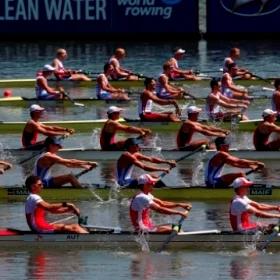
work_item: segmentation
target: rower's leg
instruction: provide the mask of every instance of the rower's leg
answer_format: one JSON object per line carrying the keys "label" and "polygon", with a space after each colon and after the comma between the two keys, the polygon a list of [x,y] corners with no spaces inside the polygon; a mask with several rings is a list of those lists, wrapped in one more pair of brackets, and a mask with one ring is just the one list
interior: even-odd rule
{"label": "rower's leg", "polygon": [[276,151],[280,149],[280,139],[275,139],[277,140],[272,141],[267,144],[268,150],[272,151]]}
{"label": "rower's leg", "polygon": [[85,229],[80,226],[81,225],[75,224],[54,224],[53,227],[54,227],[56,232],[63,232],[80,233],[90,233]]}
{"label": "rower's leg", "polygon": [[71,174],[66,174],[68,175],[64,175],[58,176],[53,178],[53,182],[54,186],[63,186],[65,184],[70,183],[73,187],[82,188],[82,186],[78,180],[75,176]]}
{"label": "rower's leg", "polygon": [[224,187],[226,187],[232,184],[232,183],[236,178],[241,177],[245,177],[245,174],[242,172],[236,172],[238,173],[234,173],[226,174],[220,177],[220,181],[222,181],[224,185]]}

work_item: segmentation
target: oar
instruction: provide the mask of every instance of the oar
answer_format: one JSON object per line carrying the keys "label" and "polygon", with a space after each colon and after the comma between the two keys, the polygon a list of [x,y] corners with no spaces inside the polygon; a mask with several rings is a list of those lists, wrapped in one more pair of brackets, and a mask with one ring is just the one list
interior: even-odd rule
{"label": "oar", "polygon": [[85,107],[85,105],[81,103],[75,102],[75,100],[74,100],[70,97],[69,93],[68,93],[64,91],[63,90],[63,95],[66,96],[69,101],[76,106],[83,107]]}
{"label": "oar", "polygon": [[269,245],[273,240],[275,238],[279,235],[279,232],[280,228],[279,230],[280,221],[278,221],[278,225],[274,226],[273,229],[272,233],[269,235],[267,239],[260,244],[256,246],[256,248],[259,252],[260,251],[266,250]]}
{"label": "oar", "polygon": [[131,75],[134,75],[138,77],[139,78],[145,79],[147,78],[151,78],[153,77],[149,77],[144,75],[140,73],[136,73],[132,72]]}
{"label": "oar", "polygon": [[190,91],[184,91],[183,94],[184,96],[188,96],[195,100],[197,100],[197,97],[196,97],[190,93],[188,92]]}
{"label": "oar", "polygon": [[[168,236],[166,240],[162,245],[159,250],[159,252],[162,252],[167,246],[174,237],[177,236],[178,232],[179,232],[186,217],[182,216],[178,222],[178,224],[172,227],[172,231],[169,236]],[[190,211],[186,211],[187,214]]]}
{"label": "oar", "polygon": [[84,175],[85,174],[89,172],[96,167],[98,166],[92,166],[88,169],[86,169],[82,171],[75,175],[75,176],[77,179]]}
{"label": "oar", "polygon": [[[206,149],[206,145],[202,145],[196,149],[195,150],[188,153],[176,159],[175,162],[177,163],[189,157],[190,157],[195,154]],[[162,178],[168,174],[169,173],[164,172],[159,176],[159,180],[156,182],[155,187],[158,188],[162,187],[166,187],[166,185],[162,180]]]}
{"label": "oar", "polygon": [[262,90],[265,91],[271,91],[271,92],[275,90],[274,88],[264,87],[262,87]]}
{"label": "oar", "polygon": [[246,73],[250,74],[253,78],[254,77],[263,81],[270,84],[271,86],[271,80],[267,79],[253,73],[249,72]]}

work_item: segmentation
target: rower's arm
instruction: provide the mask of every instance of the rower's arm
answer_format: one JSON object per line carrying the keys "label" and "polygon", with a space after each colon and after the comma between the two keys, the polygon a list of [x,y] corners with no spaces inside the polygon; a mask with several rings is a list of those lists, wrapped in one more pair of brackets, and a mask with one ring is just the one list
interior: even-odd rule
{"label": "rower's arm", "polygon": [[206,126],[202,126],[199,124],[193,124],[193,130],[196,132],[198,132],[204,135],[209,136],[225,137],[225,133],[220,131],[216,131]]}
{"label": "rower's arm", "polygon": [[166,78],[167,77],[160,77],[160,79],[164,88],[166,89],[166,91],[172,94],[176,94],[180,92],[184,92],[181,89],[176,87],[169,84]]}
{"label": "rower's arm", "polygon": [[59,93],[61,92],[51,87],[49,87],[46,80],[40,79],[39,81],[38,79],[38,84],[41,88],[45,89],[48,93],[48,94],[53,95],[61,94]]}
{"label": "rower's arm", "polygon": [[253,214],[258,217],[265,218],[280,218],[280,214],[271,213],[260,210],[250,205],[248,209],[246,210],[251,214]]}
{"label": "rower's arm", "polygon": [[74,205],[71,203],[49,203],[45,201],[42,201],[38,203],[38,206],[44,209],[49,212],[59,214],[73,212],[77,214],[79,213],[79,209]]}
{"label": "rower's arm", "polygon": [[254,202],[256,201],[251,201],[250,204],[251,205],[257,209],[259,210],[268,211],[279,211],[279,206],[277,205],[271,205],[262,203]]}
{"label": "rower's arm", "polygon": [[159,205],[166,208],[174,208],[179,207],[183,208],[187,210],[191,210],[192,206],[191,204],[187,203],[177,203],[168,201],[164,201],[157,198],[153,198],[153,201],[157,203]]}
{"label": "rower's arm", "polygon": [[56,131],[51,128],[50,128],[47,126],[40,123],[35,123],[34,121],[33,125],[36,130],[40,133],[46,136],[57,136],[62,135],[67,133],[66,129],[63,129],[63,131]]}
{"label": "rower's arm", "polygon": [[268,128],[270,132],[275,132],[280,133],[280,127],[273,123],[269,123],[271,124],[267,125],[267,129]]}
{"label": "rower's arm", "polygon": [[172,167],[172,168],[176,166],[176,162],[173,160],[167,160],[156,157],[147,156],[142,154],[138,154],[137,157],[139,159],[150,162],[155,163],[163,164],[167,164]]}
{"label": "rower's arm", "polygon": [[174,105],[177,110],[177,108],[179,109],[178,103],[174,100],[170,99],[164,99],[157,97],[158,96],[149,92],[148,94],[147,92],[149,99],[150,99],[156,103],[160,105]]}
{"label": "rower's arm", "polygon": [[42,123],[40,123],[40,126],[47,130],[55,131],[56,132],[60,132],[64,134],[67,133],[71,133],[72,135],[75,131],[74,129],[61,127],[57,126],[49,126]]}
{"label": "rower's arm", "polygon": [[165,207],[162,206],[155,202],[152,202],[152,204],[150,206],[151,209],[155,211],[163,214],[176,215],[182,215],[183,212],[173,209],[172,209]]}
{"label": "rower's arm", "polygon": [[99,77],[98,80],[99,86],[100,84],[101,89],[111,93],[117,92],[120,91],[112,86],[112,85],[105,83],[104,79],[103,79]]}
{"label": "rower's arm", "polygon": [[251,168],[264,167],[264,164],[262,162],[249,160],[243,159],[238,158],[228,154],[226,156],[224,153],[225,157],[225,161],[226,163],[235,167],[242,168]]}
{"label": "rower's arm", "polygon": [[133,164],[138,167],[146,171],[153,172],[162,171],[168,173],[169,171],[169,169],[168,168],[152,166],[147,165],[141,162],[140,160],[142,160],[142,156],[145,157],[145,156],[141,154],[138,154],[130,157],[131,161],[131,164]]}
{"label": "rower's arm", "polygon": [[118,130],[123,131],[127,133],[137,133],[144,136],[144,135],[152,133],[151,132],[151,130],[143,128],[136,127],[124,125],[120,123],[116,122],[118,123],[115,123],[115,130]]}
{"label": "rower's arm", "polygon": [[86,161],[74,159],[66,159],[59,157],[61,156],[55,155],[51,155],[48,157],[50,157],[53,163],[60,164],[70,168],[86,168],[90,166],[92,166],[96,167],[97,165],[97,163],[96,162]]}

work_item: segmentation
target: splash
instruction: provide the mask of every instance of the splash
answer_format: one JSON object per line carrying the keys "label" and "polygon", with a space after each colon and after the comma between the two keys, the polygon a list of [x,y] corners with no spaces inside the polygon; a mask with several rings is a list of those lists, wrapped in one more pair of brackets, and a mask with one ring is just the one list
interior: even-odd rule
{"label": "splash", "polygon": [[143,252],[150,252],[150,248],[148,242],[149,237],[148,232],[142,231],[141,230],[135,238],[135,241],[140,245],[142,253]]}
{"label": "splash", "polygon": [[102,131],[98,128],[96,129],[94,129],[90,138],[90,143],[93,147],[95,149],[100,149],[100,131]]}

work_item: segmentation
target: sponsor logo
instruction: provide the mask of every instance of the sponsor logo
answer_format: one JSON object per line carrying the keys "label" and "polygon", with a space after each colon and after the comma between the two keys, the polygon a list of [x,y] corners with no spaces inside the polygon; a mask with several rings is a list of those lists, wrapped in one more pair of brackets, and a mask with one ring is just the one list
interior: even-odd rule
{"label": "sponsor logo", "polygon": [[238,16],[249,17],[254,17],[267,15],[272,14],[279,10],[280,9],[280,5],[279,0],[220,0],[220,3],[223,8],[228,12]]}
{"label": "sponsor logo", "polygon": [[183,1],[181,0],[161,0],[164,4],[171,5],[175,5]]}

